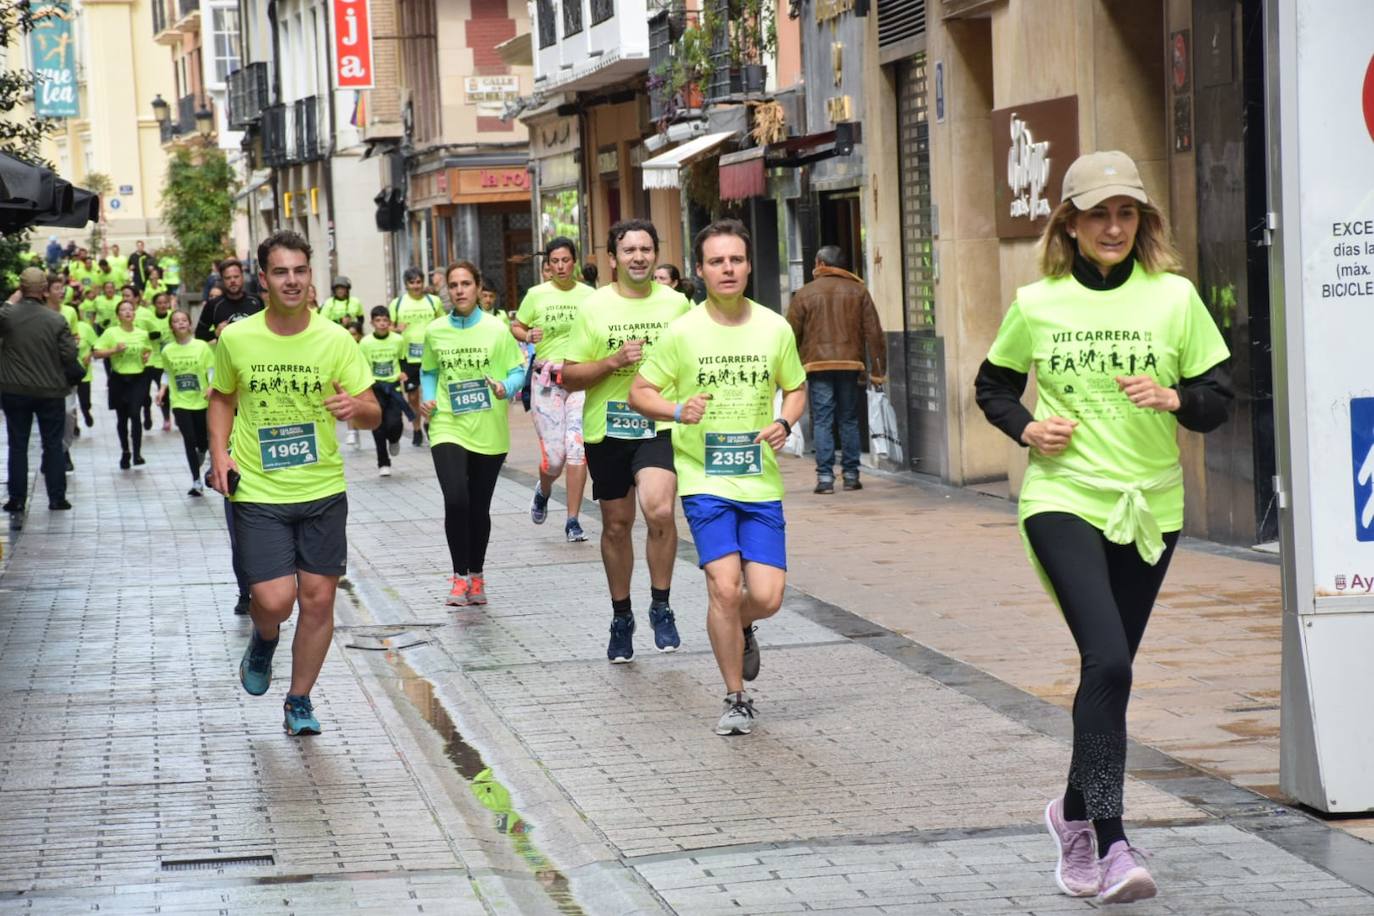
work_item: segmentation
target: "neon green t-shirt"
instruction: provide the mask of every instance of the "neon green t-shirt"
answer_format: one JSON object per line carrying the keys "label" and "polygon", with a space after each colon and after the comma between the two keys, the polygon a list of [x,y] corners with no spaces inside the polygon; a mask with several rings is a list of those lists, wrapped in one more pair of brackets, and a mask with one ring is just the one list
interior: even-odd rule
{"label": "neon green t-shirt", "polygon": [[97,341],[96,349],[105,350],[113,349],[123,342],[126,347],[125,351],[110,356],[113,371],[122,375],[140,375],[144,370],[145,364],[143,358],[145,352],[151,354],[152,347],[146,332],[137,326],[131,331],[125,331],[120,325],[116,324],[106,328]]}
{"label": "neon green t-shirt", "polygon": [[582,283],[574,283],[571,290],[562,290],[551,280],[530,288],[522,300],[515,319],[528,328],[540,328],[544,335],[536,344],[536,359],[542,362],[548,361],[559,362],[564,358],[572,329],[579,307],[595,290]]}
{"label": "neon green t-shirt", "polygon": [[60,306],[60,312],[67,321],[69,328],[73,335],[76,334],[79,317],[76,309],[69,305],[64,304]]}
{"label": "neon green t-shirt", "polygon": [[118,306],[123,299],[119,296],[106,296],[102,294],[98,294],[93,301],[97,321],[104,325],[110,325],[114,323]]}
{"label": "neon green t-shirt", "polygon": [[180,272],[181,266],[179,262],[176,258],[169,256],[164,256],[158,261],[158,266],[162,273],[163,281],[167,286],[180,285]]}
{"label": "neon green t-shirt", "polygon": [[426,329],[430,323],[444,314],[442,299],[431,294],[425,294],[419,299],[413,298],[407,293],[391,301],[388,308],[393,322],[397,325],[405,325],[404,329],[398,328],[396,332],[400,334],[406,345],[405,360],[411,362],[417,362],[422,358]]}
{"label": "neon green t-shirt", "polygon": [[214,350],[204,341],[193,337],[183,344],[174,340],[163,349],[162,358],[170,406],[175,409],[204,410],[208,408],[208,373],[214,363]]}
{"label": "neon green t-shirt", "polygon": [[87,268],[81,261],[73,261],[68,268],[68,276],[83,284],[83,286],[89,286],[93,280],[95,273],[94,268]]}
{"label": "neon green t-shirt", "polygon": [[283,337],[268,329],[265,310],[224,327],[215,346],[212,387],[225,394],[237,394],[237,412],[230,440],[233,456],[242,477],[234,501],[279,504],[308,502],[344,492],[343,460],[338,448],[333,415],[324,406],[325,399],[335,394],[334,381],[355,397],[370,388],[373,377],[350,333],[314,314],[303,332]]}
{"label": "neon green t-shirt", "polygon": [[125,256],[107,256],[106,260],[110,267],[112,276],[117,284],[122,285],[128,282],[128,258]]}
{"label": "neon green t-shirt", "polygon": [[508,408],[510,397],[498,399],[487,384],[486,376],[503,382],[511,370],[522,364],[523,358],[517,343],[503,323],[485,312],[473,327],[455,328],[448,316],[432,321],[425,331],[422,370],[438,371],[436,407],[430,426],[430,444],[455,443],[473,452],[490,455],[509,452]]}
{"label": "neon green t-shirt", "polygon": [[98,338],[93,327],[85,321],[78,321],[75,334],[78,346],[78,358],[87,368],[82,380],[88,382],[93,381],[94,367],[94,361],[88,359],[97,342]]}
{"label": "neon green t-shirt", "polygon": [[[644,339],[643,359],[647,359],[664,329],[674,320],[691,309],[687,299],[679,293],[659,284],[653,284],[648,298],[632,299],[623,297],[614,283],[597,290],[582,303],[572,329],[564,358],[577,363],[595,362],[616,353],[627,340]],[[583,418],[584,442],[594,444],[605,440],[609,432],[612,438],[637,439],[652,437],[659,427],[669,430],[671,423],[655,424],[642,418],[628,407],[628,392],[640,367],[636,364],[616,370],[586,391]]]}
{"label": "neon green t-shirt", "polygon": [[143,297],[146,302],[153,303],[157,295],[167,292],[167,288],[166,283],[160,280],[155,283],[151,282],[146,283],[143,290]]}
{"label": "neon green t-shirt", "polygon": [[322,315],[327,319],[337,323],[349,318],[362,319],[364,311],[362,300],[351,296],[345,299],[336,299],[331,296],[325,300],[320,309]]}
{"label": "neon green t-shirt", "polygon": [[163,350],[173,338],[170,328],[171,310],[159,318],[155,309],[144,306],[137,310],[135,325],[145,330],[148,334],[152,347],[152,354],[147,365],[152,368],[165,369],[161,356]]}
{"label": "neon green t-shirt", "polygon": [[359,341],[358,345],[371,371],[373,379],[379,382],[395,382],[399,380],[402,371],[401,364],[405,360],[406,346],[401,334],[391,331],[384,337],[379,337],[374,333],[368,335]]}
{"label": "neon green t-shirt", "polygon": [[673,448],[679,495],[709,494],[739,502],[766,502],[782,499],[784,487],[774,450],[766,443],[753,443],[755,436],[774,421],[774,392],[795,390],[805,383],[806,375],[800,361],[792,328],[783,317],[751,300],[749,320],[738,326],[721,325],[712,318],[708,309],[691,309],[664,329],[649,357],[642,363],[639,374],[661,390],[673,390],[680,403],[702,392],[712,395],[701,424],[673,426]]}
{"label": "neon green t-shirt", "polygon": [[[1172,413],[1133,406],[1115,381],[1118,376],[1151,375],[1161,386],[1173,386],[1182,378],[1199,376],[1229,357],[1229,351],[1211,317],[1188,279],[1169,273],[1149,274],[1137,263],[1127,283],[1111,291],[1093,291],[1070,277],[1045,279],[1019,290],[987,357],[993,364],[1022,373],[1035,369],[1038,393],[1035,419],[1057,416],[1079,421],[1066,450],[1051,458],[1032,450],[1019,501],[1020,518],[1047,511],[1069,512],[1104,530],[1121,493],[1099,485],[1085,485],[1074,478],[1089,477],[1129,487],[1178,469],[1177,419]],[[1183,522],[1183,484],[1179,481],[1143,493],[1162,532],[1181,530]]]}

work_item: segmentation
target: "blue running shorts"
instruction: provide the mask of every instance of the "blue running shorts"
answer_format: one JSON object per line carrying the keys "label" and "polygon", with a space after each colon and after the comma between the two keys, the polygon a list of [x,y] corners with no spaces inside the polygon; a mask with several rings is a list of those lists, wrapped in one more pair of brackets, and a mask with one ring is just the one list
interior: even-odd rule
{"label": "blue running shorts", "polygon": [[785,520],[781,501],[753,502],[739,502],[711,495],[699,494],[682,497],[684,515],[689,525],[698,554],[698,567],[733,553],[739,553],[744,562],[755,562],[786,570]]}

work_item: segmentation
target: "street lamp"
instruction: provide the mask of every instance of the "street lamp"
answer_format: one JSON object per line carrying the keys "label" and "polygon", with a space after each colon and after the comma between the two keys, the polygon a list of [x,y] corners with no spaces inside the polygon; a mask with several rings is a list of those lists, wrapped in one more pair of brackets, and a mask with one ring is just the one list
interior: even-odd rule
{"label": "street lamp", "polygon": [[207,139],[211,136],[215,128],[214,119],[214,115],[207,105],[203,104],[201,108],[195,112],[194,117],[196,130],[202,138]]}
{"label": "street lamp", "polygon": [[170,107],[167,102],[158,93],[152,103],[153,113],[158,124],[163,125],[168,123],[170,119]]}

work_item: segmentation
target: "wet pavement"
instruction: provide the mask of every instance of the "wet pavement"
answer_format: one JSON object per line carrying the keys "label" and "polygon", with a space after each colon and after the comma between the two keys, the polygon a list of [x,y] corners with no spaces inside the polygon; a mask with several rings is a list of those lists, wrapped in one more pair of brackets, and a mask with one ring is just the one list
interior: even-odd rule
{"label": "wet pavement", "polygon": [[[764,669],[754,692],[762,718],[753,736],[725,740],[712,734],[722,692],[704,633],[705,589],[684,547],[672,591],[684,648],[671,656],[652,652],[642,560],[633,591],[639,618],[635,664],[610,667],[604,657],[609,611],[591,506],[582,512],[591,543],[565,544],[556,500],[545,527],[528,522],[529,475],[513,460],[497,490],[486,609],[447,609],[442,507],[427,451],[405,444],[392,479],[376,478],[370,445],[349,455],[350,573],[337,603],[336,639],[314,697],[325,734],[300,741],[281,733],[280,682],[262,699],[244,694],[235,675],[248,624],[235,616],[220,498],[191,499],[177,433],[149,434],[146,467],[121,473],[109,414],[75,444],[70,513],[48,513],[43,498],[7,547],[0,598],[0,912],[407,913],[1063,913],[1096,907],[1054,892],[1052,847],[1038,822],[1045,800],[1061,789],[1068,756],[1063,710],[988,670],[919,643],[866,607],[867,595],[791,592],[780,614],[760,627]],[[1129,912],[1259,914],[1319,911],[1374,914],[1374,846],[1142,744],[1133,746],[1127,800],[1132,840],[1147,849],[1164,895]],[[816,550],[793,529],[794,561]]]}

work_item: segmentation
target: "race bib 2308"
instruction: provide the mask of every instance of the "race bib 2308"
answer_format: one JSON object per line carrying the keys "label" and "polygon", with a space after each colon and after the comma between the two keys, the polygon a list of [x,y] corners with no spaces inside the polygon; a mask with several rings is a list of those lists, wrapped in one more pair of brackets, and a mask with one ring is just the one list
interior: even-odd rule
{"label": "race bib 2308", "polygon": [[636,440],[652,438],[656,435],[655,424],[647,418],[632,409],[627,402],[610,400],[606,406],[606,435],[610,438]]}

